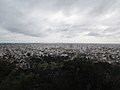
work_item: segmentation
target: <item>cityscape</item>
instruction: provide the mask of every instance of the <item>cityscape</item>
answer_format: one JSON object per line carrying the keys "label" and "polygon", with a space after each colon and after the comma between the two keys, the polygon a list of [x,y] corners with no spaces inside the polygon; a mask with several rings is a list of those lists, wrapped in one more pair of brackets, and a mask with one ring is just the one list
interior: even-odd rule
{"label": "cityscape", "polygon": [[77,43],[1,43],[0,46],[0,76],[0,89],[3,90],[58,90],[56,89],[63,90],[70,89],[81,90],[79,89],[86,90],[119,90],[120,82],[119,84],[120,76],[120,44],[95,44],[89,43],[91,44]]}
{"label": "cityscape", "polygon": [[120,0],[0,0],[0,90],[120,90]]}
{"label": "cityscape", "polygon": [[17,65],[22,68],[26,67],[27,68],[31,68],[29,67],[28,67],[29,63],[27,62],[27,58],[29,61],[30,57],[37,56],[35,57],[41,58],[47,56],[54,57],[52,58],[58,57],[67,59],[72,60],[80,55],[82,55],[83,58],[93,60],[95,62],[106,62],[112,64],[119,64],[120,62],[120,45],[118,44],[69,44],[65,43],[47,44],[46,43],[36,44],[32,43],[34,44],[0,44],[0,59],[8,59],[10,63],[14,63],[15,61],[16,65]]}

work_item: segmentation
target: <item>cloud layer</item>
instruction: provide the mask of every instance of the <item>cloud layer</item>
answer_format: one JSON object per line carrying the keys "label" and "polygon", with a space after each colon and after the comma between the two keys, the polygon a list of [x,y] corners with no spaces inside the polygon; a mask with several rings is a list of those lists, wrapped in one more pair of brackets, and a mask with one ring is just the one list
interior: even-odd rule
{"label": "cloud layer", "polygon": [[[22,38],[24,42],[28,41],[29,42],[58,42],[93,42],[114,43],[120,43],[120,38],[119,40],[120,34],[120,25],[119,27],[120,21],[120,0],[69,0],[0,0],[0,40],[2,41],[11,42],[18,41],[16,42],[21,42],[20,38],[21,40]],[[17,38],[11,38],[15,36]]]}

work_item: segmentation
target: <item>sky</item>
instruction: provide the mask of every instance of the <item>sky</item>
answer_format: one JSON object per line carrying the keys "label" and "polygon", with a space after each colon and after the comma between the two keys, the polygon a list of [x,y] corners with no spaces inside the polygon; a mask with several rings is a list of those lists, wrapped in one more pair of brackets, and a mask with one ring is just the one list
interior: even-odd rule
{"label": "sky", "polygon": [[0,0],[0,43],[119,43],[120,45],[120,0]]}

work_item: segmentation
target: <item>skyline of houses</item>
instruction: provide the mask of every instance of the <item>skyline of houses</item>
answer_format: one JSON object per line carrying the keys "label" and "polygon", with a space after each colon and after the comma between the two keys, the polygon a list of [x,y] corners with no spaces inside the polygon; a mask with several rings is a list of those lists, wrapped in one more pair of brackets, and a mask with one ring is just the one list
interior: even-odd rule
{"label": "skyline of houses", "polygon": [[83,58],[94,60],[95,62],[98,61],[112,63],[119,63],[120,61],[120,45],[111,45],[95,44],[0,44],[0,59],[3,59],[8,60],[12,63],[16,63],[17,68],[18,67],[25,68],[30,68],[28,61],[31,57],[33,57],[42,58],[46,56],[47,57],[55,57],[64,58],[72,60],[77,57],[80,56]]}

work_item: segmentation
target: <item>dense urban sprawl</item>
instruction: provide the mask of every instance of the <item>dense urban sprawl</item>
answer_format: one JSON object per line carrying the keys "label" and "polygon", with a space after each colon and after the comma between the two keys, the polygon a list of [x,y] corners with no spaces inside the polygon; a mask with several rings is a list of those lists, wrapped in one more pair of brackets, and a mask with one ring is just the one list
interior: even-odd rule
{"label": "dense urban sprawl", "polygon": [[74,90],[72,89],[79,90],[120,90],[120,45],[118,44],[58,44],[60,43],[52,44],[47,44],[43,43],[39,44],[19,44],[15,43],[17,44],[0,44],[0,90],[68,90],[66,89]]}

